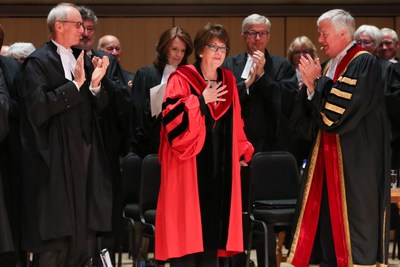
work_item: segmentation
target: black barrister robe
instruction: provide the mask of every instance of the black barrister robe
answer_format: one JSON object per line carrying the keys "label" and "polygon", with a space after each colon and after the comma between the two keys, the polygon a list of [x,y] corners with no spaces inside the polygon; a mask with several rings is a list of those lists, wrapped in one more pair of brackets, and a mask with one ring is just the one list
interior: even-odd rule
{"label": "black barrister robe", "polygon": [[98,115],[100,128],[112,177],[113,199],[113,231],[117,233],[122,230],[123,216],[123,205],[121,181],[120,162],[120,156],[123,157],[128,153],[130,147],[129,124],[132,120],[131,117],[133,105],[132,96],[125,81],[121,67],[116,58],[112,55],[96,50],[92,50],[92,55],[99,57],[108,56],[110,63],[105,76],[102,80],[103,87],[106,91],[109,99],[109,104]]}
{"label": "black barrister robe", "polygon": [[134,110],[135,116],[133,128],[135,139],[134,145],[136,152],[140,157],[144,158],[147,154],[158,153],[160,139],[161,123],[159,118],[152,117],[151,113],[150,98],[150,89],[155,86],[161,83],[163,72],[157,69],[155,65],[153,64],[139,69],[136,73],[132,90],[134,105]]}
{"label": "black barrister robe", "polygon": [[[3,188],[2,173],[0,171],[0,238],[0,255],[5,252],[12,251],[14,250],[14,248],[9,221],[9,217],[7,212],[5,200],[5,193]],[[9,131],[8,118],[10,103],[9,95],[6,84],[2,69],[0,67],[0,144],[2,144],[6,137]]]}
{"label": "black barrister robe", "polygon": [[[287,262],[297,267],[308,266],[313,244],[318,242],[315,238],[317,226],[321,226],[319,218],[323,212],[321,206],[322,193],[327,195],[334,247],[338,267],[351,266],[373,266],[388,263],[390,186],[389,171],[390,166],[389,139],[389,127],[383,91],[383,84],[380,65],[374,57],[357,46],[353,46],[339,63],[333,80],[325,76],[321,77],[317,83],[312,101],[307,100],[306,88],[301,89],[295,104],[293,114],[293,123],[299,134],[313,137],[315,142],[303,180],[301,194],[298,200],[296,227],[292,244]],[[323,184],[326,184],[327,193],[324,193]]]}
{"label": "black barrister robe", "polygon": [[248,93],[245,85],[245,81],[241,76],[247,60],[247,53],[243,53],[227,58],[224,63],[224,67],[233,71],[237,83],[245,128],[245,132],[248,139],[254,146],[255,152],[277,150],[288,150],[290,141],[288,139],[291,135],[289,132],[288,119],[293,101],[297,93],[297,82],[294,69],[288,61],[282,57],[271,55],[265,49],[265,56],[266,62],[264,68],[264,75],[251,85]]}
{"label": "black barrister robe", "polygon": [[88,89],[93,69],[89,58],[85,58],[86,83],[78,91],[74,83],[65,78],[61,60],[56,47],[52,42],[48,42],[34,52],[27,58],[22,67],[23,83],[20,89],[21,103],[21,127],[23,175],[23,210],[22,245],[27,251],[39,252],[59,249],[68,246],[72,246],[77,249],[84,248],[85,240],[89,234],[99,231],[111,231],[111,207],[112,203],[111,182],[107,161],[95,113],[105,107],[108,103],[107,93],[103,88],[96,97]]}
{"label": "black barrister robe", "polygon": [[[20,247],[20,226],[21,222],[20,215],[20,192],[21,188],[20,184],[21,180],[21,168],[19,128],[19,102],[17,92],[17,85],[19,80],[21,64],[16,60],[6,57],[0,56],[0,68],[2,72],[0,79],[2,80],[0,86],[9,97],[8,113],[8,117],[1,117],[8,120],[1,122],[0,131],[4,132],[9,129],[9,133],[3,140],[1,137],[0,148],[0,170],[1,176],[0,181],[2,188],[0,193],[5,209],[0,212],[1,224],[9,223],[9,229],[7,233],[0,230],[0,244],[0,254],[5,251],[15,251],[17,255]],[[0,258],[0,266],[8,266],[15,265],[15,254],[4,254]],[[12,235],[12,242],[8,239]]]}

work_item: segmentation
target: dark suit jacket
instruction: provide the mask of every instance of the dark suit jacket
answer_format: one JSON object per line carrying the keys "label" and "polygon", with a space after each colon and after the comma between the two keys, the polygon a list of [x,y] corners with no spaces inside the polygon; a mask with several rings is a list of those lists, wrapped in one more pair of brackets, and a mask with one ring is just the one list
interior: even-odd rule
{"label": "dark suit jacket", "polygon": [[291,104],[297,93],[297,82],[295,74],[295,70],[287,60],[281,57],[270,55],[266,49],[265,54],[266,61],[264,69],[264,75],[251,85],[248,94],[245,85],[245,81],[241,76],[247,60],[247,53],[238,54],[227,58],[223,66],[233,71],[237,82],[245,127],[245,132],[249,141],[253,144],[255,151],[287,150],[286,138],[290,138],[288,118],[291,108]]}
{"label": "dark suit jacket", "polygon": [[107,91],[103,87],[96,97],[89,91],[92,69],[89,57],[85,59],[86,81],[79,92],[74,83],[65,78],[60,56],[54,43],[48,42],[32,53],[25,61],[22,68],[23,75],[21,88],[18,88],[21,99],[21,127],[23,175],[23,209],[22,244],[24,249],[36,252],[53,250],[69,246],[84,248],[87,236],[98,231],[111,231],[111,206],[112,202],[111,179],[97,119],[97,112],[105,108],[108,103]]}

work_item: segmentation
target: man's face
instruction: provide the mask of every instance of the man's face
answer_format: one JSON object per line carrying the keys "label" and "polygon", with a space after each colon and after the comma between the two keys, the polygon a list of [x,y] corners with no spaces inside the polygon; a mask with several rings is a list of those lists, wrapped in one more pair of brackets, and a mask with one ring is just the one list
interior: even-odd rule
{"label": "man's face", "polygon": [[104,40],[104,44],[101,48],[100,50],[106,53],[114,55],[118,60],[119,62],[120,60],[121,52],[122,52],[120,43],[118,39],[109,37],[110,38],[108,38]]}
{"label": "man's face", "polygon": [[322,46],[323,50],[325,54],[332,58],[337,56],[347,45],[348,44],[344,42],[344,33],[340,31],[335,33],[335,29],[330,20],[322,20],[319,25],[318,29],[319,35],[318,41]]}
{"label": "man's face", "polygon": [[87,51],[91,50],[93,48],[95,40],[95,29],[94,22],[89,20],[84,20],[83,23],[83,32],[82,37],[79,43],[79,47]]}
{"label": "man's face", "polygon": [[269,42],[270,38],[270,32],[266,25],[264,23],[260,24],[250,24],[246,32],[242,33],[242,37],[246,44],[248,54],[253,54],[253,52],[258,50],[264,52]]}
{"label": "man's face", "polygon": [[56,27],[59,32],[59,36],[60,38],[58,41],[60,44],[67,48],[78,44],[80,40],[82,33],[83,33],[82,20],[81,16],[78,10],[74,8],[70,8],[68,11],[67,19],[64,21],[60,21],[56,22]]}
{"label": "man's face", "polygon": [[385,33],[383,36],[383,38],[381,43],[377,49],[380,57],[386,59],[384,60],[389,60],[395,57],[396,56],[396,52],[399,47],[399,43],[394,41],[390,33]]}

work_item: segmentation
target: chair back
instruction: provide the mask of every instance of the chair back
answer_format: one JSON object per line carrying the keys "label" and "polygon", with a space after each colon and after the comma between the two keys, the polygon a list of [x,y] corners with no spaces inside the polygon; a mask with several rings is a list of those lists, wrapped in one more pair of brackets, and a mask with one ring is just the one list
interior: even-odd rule
{"label": "chair back", "polygon": [[300,186],[300,177],[297,165],[296,160],[291,153],[284,151],[276,151],[272,152],[259,152],[254,155],[251,162],[251,180],[250,193],[252,201],[264,200],[296,199],[298,195]]}
{"label": "chair back", "polygon": [[139,208],[140,214],[142,218],[145,211],[151,210],[155,210],[157,205],[158,196],[160,184],[161,176],[161,168],[157,154],[150,154],[145,157],[142,162],[141,171],[141,184],[139,198]]}
{"label": "chair back", "polygon": [[140,186],[141,174],[141,169],[142,159],[136,154],[131,152],[126,155],[122,162],[121,170],[122,180],[122,187],[123,201],[124,205],[130,203],[138,203],[139,199]]}

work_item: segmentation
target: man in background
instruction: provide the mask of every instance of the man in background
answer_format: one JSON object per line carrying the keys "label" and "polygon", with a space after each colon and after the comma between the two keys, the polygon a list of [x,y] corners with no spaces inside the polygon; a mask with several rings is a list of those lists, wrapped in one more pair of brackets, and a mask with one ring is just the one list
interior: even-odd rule
{"label": "man in background", "polygon": [[[242,53],[227,58],[224,63],[225,67],[233,71],[238,87],[245,133],[248,139],[253,145],[255,149],[255,153],[264,151],[285,150],[287,151],[291,149],[293,140],[289,125],[289,119],[291,107],[298,90],[297,81],[294,68],[285,58],[270,54],[267,48],[271,37],[271,24],[267,17],[257,14],[251,14],[243,20],[241,37],[246,45],[246,50]],[[275,249],[276,245],[275,232],[273,227],[268,227],[269,243],[269,263],[271,267],[276,267],[276,260]],[[257,258],[258,266],[264,266],[264,249],[260,244],[257,248]],[[248,197],[244,188],[243,195],[244,202]],[[242,175],[246,176],[247,171],[243,168]],[[247,180],[248,178],[242,176],[242,180]],[[248,225],[245,221],[243,225]],[[245,229],[245,234],[249,231]]]}
{"label": "man in background", "polygon": [[[98,42],[98,50],[102,51],[106,53],[114,55],[120,63],[122,51],[122,47],[118,38],[113,35],[106,35],[102,37],[101,37]],[[125,79],[125,82],[128,86],[130,91],[132,88],[132,83],[134,79],[134,73],[130,72],[126,70],[122,69],[123,74]]]}
{"label": "man in background", "polygon": [[101,238],[101,248],[107,248],[110,252],[113,265],[115,262],[114,252],[120,243],[123,227],[123,204],[121,183],[120,158],[126,155],[130,148],[130,142],[129,127],[132,105],[132,97],[124,80],[121,69],[117,59],[112,55],[94,49],[95,43],[95,33],[98,21],[97,17],[91,9],[85,6],[77,6],[82,17],[83,25],[83,31],[81,40],[77,46],[85,51],[88,57],[98,56],[96,57],[102,57],[106,56],[110,61],[110,65],[105,76],[103,85],[109,97],[110,101],[109,105],[98,114],[99,123],[107,156],[108,164],[110,168],[112,176],[113,205],[112,216],[112,222],[113,228],[112,232],[104,234]]}
{"label": "man in background", "polygon": [[382,28],[381,30],[382,36],[382,40],[378,48],[378,56],[382,58],[392,62],[392,63],[396,63],[399,62],[399,57],[396,56],[397,50],[399,47],[399,42],[397,33],[392,29],[388,28]]}

